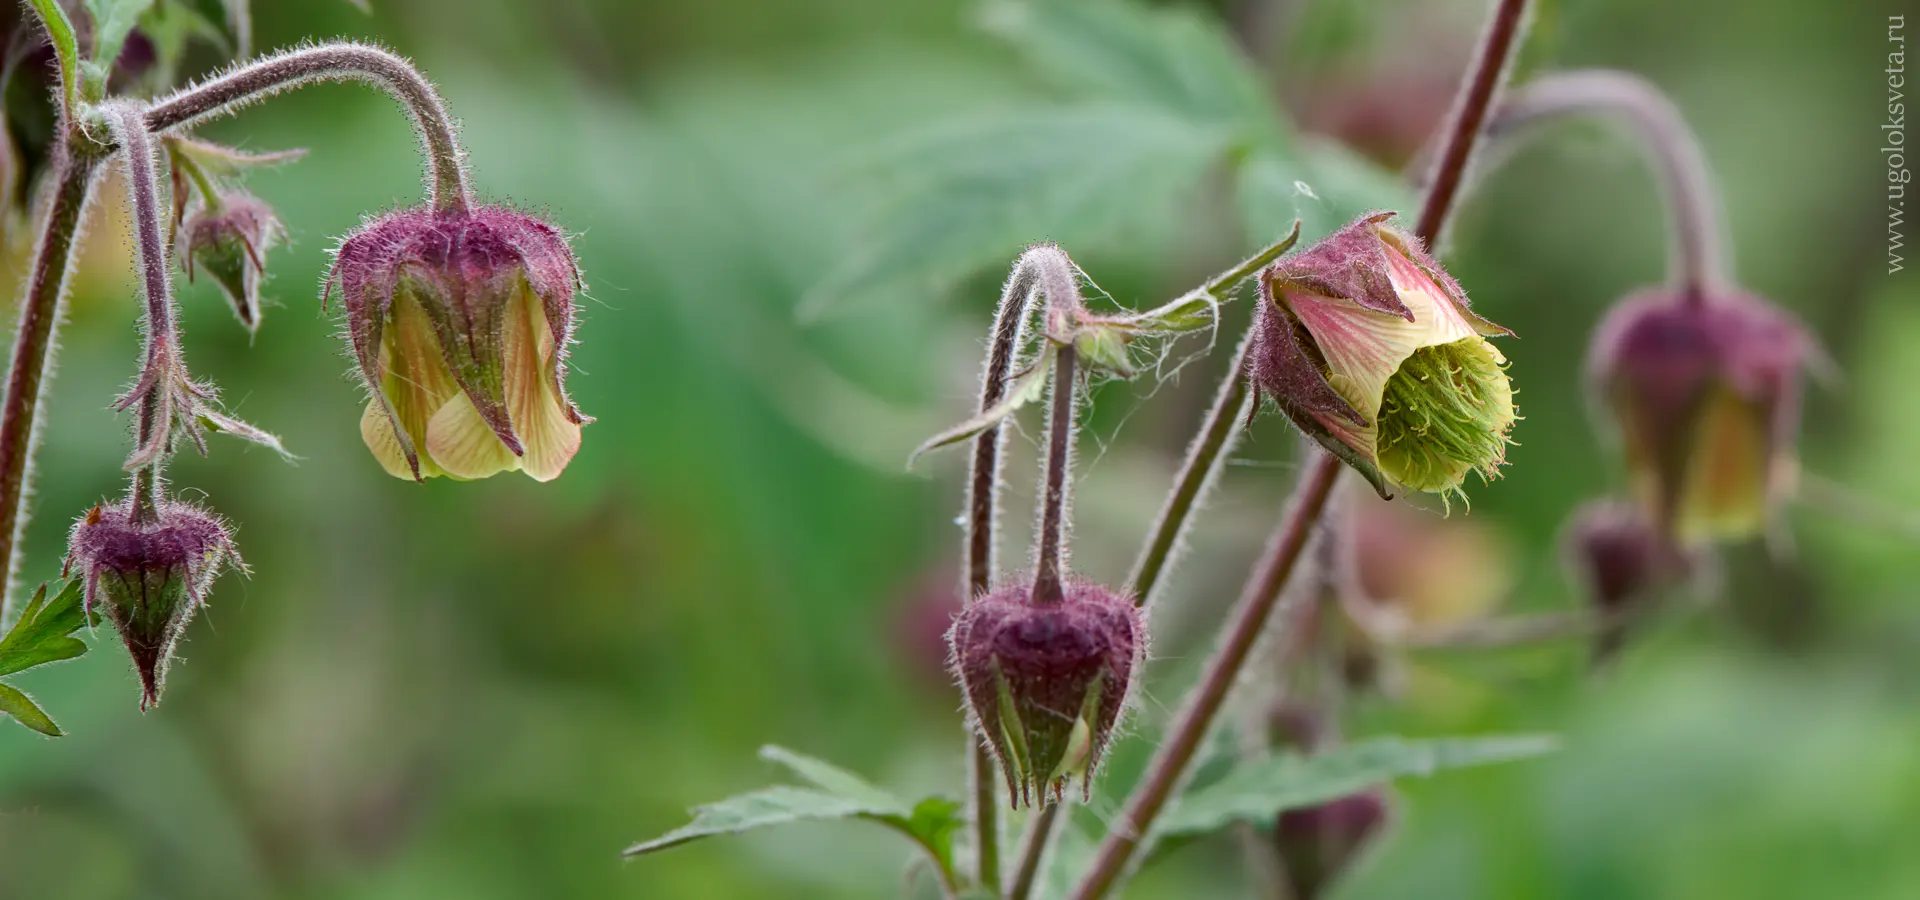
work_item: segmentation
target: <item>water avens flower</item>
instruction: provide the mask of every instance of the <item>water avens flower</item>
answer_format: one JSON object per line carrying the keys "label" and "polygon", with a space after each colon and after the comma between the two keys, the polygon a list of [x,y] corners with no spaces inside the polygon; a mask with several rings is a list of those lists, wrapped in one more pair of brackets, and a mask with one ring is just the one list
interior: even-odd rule
{"label": "water avens flower", "polygon": [[209,585],[224,568],[241,566],[226,525],[218,518],[193,505],[164,499],[141,511],[131,501],[95,507],[76,523],[70,536],[66,570],[85,580],[85,609],[99,609],[121,634],[142,684],[142,710],[159,703],[175,645],[203,601]]}
{"label": "water avens flower", "polygon": [[1618,304],[1600,325],[1590,350],[1589,369],[1592,388],[1617,425],[1635,497],[1657,528],[1683,546],[1746,538],[1763,531],[1779,501],[1790,491],[1795,471],[1794,439],[1799,423],[1802,371],[1818,351],[1807,331],[1784,311],[1748,294],[1723,290],[1699,297],[1664,288],[1643,291]]}
{"label": "water avens flower", "polygon": [[1495,478],[1517,417],[1503,355],[1485,338],[1510,333],[1471,312],[1464,291],[1421,247],[1415,238],[1385,225],[1393,213],[1375,213],[1354,221],[1307,250],[1274,263],[1260,277],[1262,300],[1249,363],[1255,391],[1274,399],[1282,411],[1309,436],[1364,475],[1384,498],[1395,486],[1457,496],[1468,472]]}
{"label": "water avens flower", "polygon": [[341,289],[352,349],[371,395],[361,422],[363,439],[381,465],[396,477],[416,479],[444,475],[465,481],[516,469],[541,482],[557,478],[577,451],[585,418],[565,395],[565,360],[572,333],[579,269],[562,233],[534,216],[498,206],[468,210],[405,210],[375,220],[341,242],[327,286]]}
{"label": "water avens flower", "polygon": [[1146,646],[1144,622],[1130,599],[1090,583],[1068,581],[1056,602],[1036,603],[1029,585],[1008,586],[979,598],[959,615],[950,634],[952,661],[972,713],[1001,764],[1014,805],[1057,802],[1072,779],[1079,778],[1084,796],[1090,797],[1092,780],[1124,708]]}
{"label": "water avens flower", "polygon": [[191,281],[198,268],[213,277],[241,322],[250,332],[258,330],[261,308],[260,289],[265,273],[264,262],[268,251],[285,232],[269,206],[251,195],[237,192],[220,195],[218,207],[198,206],[184,218],[179,233],[179,257]]}

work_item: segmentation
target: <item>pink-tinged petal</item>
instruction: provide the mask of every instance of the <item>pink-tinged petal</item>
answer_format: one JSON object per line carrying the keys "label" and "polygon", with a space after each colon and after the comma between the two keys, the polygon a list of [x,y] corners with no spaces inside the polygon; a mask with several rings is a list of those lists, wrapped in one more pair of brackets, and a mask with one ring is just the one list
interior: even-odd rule
{"label": "pink-tinged petal", "polygon": [[517,287],[505,330],[505,394],[510,417],[525,450],[520,466],[527,475],[541,482],[557,479],[577,452],[581,441],[581,425],[573,420],[551,374],[555,364],[556,343],[540,298],[523,282]]}
{"label": "pink-tinged petal", "polygon": [[447,402],[427,423],[425,442],[428,454],[445,473],[457,479],[474,480],[519,468],[521,461],[502,442],[466,394],[460,392]]}
{"label": "pink-tinged petal", "polygon": [[1388,261],[1388,273],[1400,298],[1413,314],[1416,322],[1426,325],[1429,331],[1421,346],[1436,346],[1469,337],[1479,336],[1480,332],[1467,318],[1459,307],[1435,280],[1409,258],[1397,252],[1390,251],[1385,254]]}
{"label": "pink-tinged petal", "polygon": [[396,437],[390,418],[378,399],[369,401],[361,418],[360,429],[365,444],[385,471],[395,477],[412,481],[415,477],[404,448]]}
{"label": "pink-tinged petal", "polygon": [[1376,419],[1386,383],[1403,361],[1425,343],[1432,319],[1430,306],[1424,323],[1418,316],[1411,322],[1392,315],[1366,310],[1347,300],[1282,289],[1280,300],[1309,332],[1327,364],[1331,386],[1369,421]]}

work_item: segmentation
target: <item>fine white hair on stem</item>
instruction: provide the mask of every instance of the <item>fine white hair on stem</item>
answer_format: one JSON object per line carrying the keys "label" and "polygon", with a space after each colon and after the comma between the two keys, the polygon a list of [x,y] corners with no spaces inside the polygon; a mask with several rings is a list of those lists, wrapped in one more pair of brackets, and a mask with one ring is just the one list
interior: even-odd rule
{"label": "fine white hair on stem", "polygon": [[204,122],[280,92],[314,82],[356,80],[373,84],[388,92],[407,109],[426,156],[429,186],[436,208],[463,210],[469,201],[464,155],[458,143],[457,125],[434,86],[405,58],[379,47],[353,42],[335,42],[297,47],[236,66],[155,101],[147,111],[147,128],[156,133]]}

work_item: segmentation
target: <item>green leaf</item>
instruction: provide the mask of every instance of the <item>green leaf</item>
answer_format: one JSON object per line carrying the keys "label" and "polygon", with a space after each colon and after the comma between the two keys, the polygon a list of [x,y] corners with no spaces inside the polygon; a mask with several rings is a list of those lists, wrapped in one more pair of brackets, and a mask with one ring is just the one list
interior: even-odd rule
{"label": "green leaf", "polygon": [[[86,0],[85,4],[93,20],[94,47],[90,55],[92,63],[103,73],[110,72],[119,55],[127,37],[137,25],[141,17],[153,4],[154,0]],[[100,90],[104,90],[105,75],[101,74]]]}
{"label": "green leaf", "polygon": [[0,711],[8,714],[28,727],[50,737],[62,737],[63,733],[48,715],[25,694],[12,686],[0,682]]}
{"label": "green leaf", "polygon": [[182,61],[191,42],[196,39],[202,40],[228,55],[241,55],[245,51],[238,45],[239,37],[230,34],[201,11],[183,0],[159,0],[139,18],[138,27],[154,46],[155,62],[152,72],[142,79],[149,85],[170,86],[175,82]]}
{"label": "green leaf", "polygon": [[1047,377],[1052,362],[1053,344],[1048,340],[1041,359],[1014,380],[1001,402],[973,417],[928,439],[913,452],[907,463],[910,468],[923,455],[934,450],[973,438],[995,426],[1022,407],[1037,401],[1044,396]]}
{"label": "green leaf", "polygon": [[68,635],[88,623],[83,607],[84,588],[81,581],[75,580],[69,582],[49,601],[45,584],[40,586],[9,633],[0,642],[0,677],[40,665],[81,656],[88,649],[85,643]]}
{"label": "green leaf", "polygon": [[876,822],[903,834],[926,852],[949,890],[956,884],[953,867],[953,836],[964,824],[961,804],[945,797],[929,797],[910,807],[896,796],[835,765],[770,744],[759,751],[762,758],[781,765],[814,787],[775,786],[696,808],[692,822],[661,837],[631,846],[623,854],[630,857],[659,851],[710,836],[737,833],[796,822],[859,819]]}
{"label": "green leaf", "polygon": [[762,828],[804,821],[825,821],[877,814],[875,810],[857,800],[822,791],[790,787],[773,787],[737,796],[696,808],[692,822],[663,836],[631,846],[623,854],[630,857],[655,852],[714,835],[734,834]]}
{"label": "green leaf", "polygon": [[1557,750],[1558,739],[1540,734],[1496,737],[1410,741],[1394,736],[1369,740],[1310,757],[1279,754],[1237,765],[1218,781],[1183,795],[1161,818],[1154,834],[1162,838],[1209,833],[1236,821],[1265,821],[1282,811],[1329,801],[1396,778],[1413,775],[1426,776],[1440,770],[1526,759]]}
{"label": "green leaf", "polygon": [[904,803],[890,793],[875,786],[854,774],[824,761],[803,755],[776,745],[767,745],[760,749],[760,758],[783,766],[805,781],[822,790],[863,804],[875,811],[896,813],[904,817],[911,814]]}
{"label": "green leaf", "polygon": [[1261,146],[1280,149],[1290,142],[1260,75],[1213,15],[1186,6],[1160,7],[1111,0],[992,0],[984,5],[981,20],[987,30],[1012,44],[1044,75],[1064,86],[1112,101],[1151,106],[1194,121],[1233,125]]}
{"label": "green leaf", "polygon": [[78,108],[79,65],[78,46],[74,29],[59,0],[28,0],[29,5],[38,16],[49,36],[50,42],[55,54],[60,73],[64,106],[70,113]]}
{"label": "green leaf", "polygon": [[888,201],[869,215],[856,245],[860,250],[805,294],[796,313],[803,320],[815,320],[877,301],[924,297],[1044,239],[1075,246],[1100,240],[1123,226],[1136,226],[1166,214],[1181,191],[1193,188],[1229,148],[1228,131],[1216,126],[1200,126],[1164,111],[1142,106],[1101,105],[1007,111],[914,134],[879,154],[851,176],[878,189]]}
{"label": "green leaf", "polygon": [[1079,325],[1073,337],[1074,347],[1089,368],[1108,372],[1123,378],[1131,378],[1136,372],[1128,353],[1132,330],[1123,324],[1092,322]]}

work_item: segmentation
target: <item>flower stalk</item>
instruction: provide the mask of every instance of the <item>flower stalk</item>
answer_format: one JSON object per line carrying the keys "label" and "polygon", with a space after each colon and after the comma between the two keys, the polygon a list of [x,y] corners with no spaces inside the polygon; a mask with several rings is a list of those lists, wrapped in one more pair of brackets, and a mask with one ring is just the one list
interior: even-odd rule
{"label": "flower stalk", "polygon": [[[1070,895],[1075,900],[1099,900],[1119,884],[1149,834],[1154,821],[1187,776],[1194,757],[1280,599],[1340,473],[1341,463],[1328,453],[1314,453],[1306,466],[1288,509],[1247,586],[1238,610],[1193,694],[1098,849],[1094,862]],[[1436,246],[1461,186],[1479,136],[1501,86],[1526,19],[1528,0],[1499,0],[1458,100],[1417,221],[1415,237],[1428,247]]]}
{"label": "flower stalk", "polygon": [[157,100],[145,113],[148,130],[160,133],[232,113],[249,104],[283,91],[319,81],[361,80],[376,85],[394,97],[409,113],[426,156],[428,189],[433,207],[445,211],[466,211],[472,200],[455,125],[436,89],[409,61],[382,49],[347,41],[286,51],[233,69],[222,75]]}
{"label": "flower stalk", "polygon": [[1566,115],[1599,113],[1619,119],[1634,130],[1657,171],[1670,212],[1672,279],[1684,303],[1697,304],[1726,281],[1728,257],[1718,197],[1699,142],[1672,101],[1648,80],[1625,71],[1594,70],[1548,75],[1532,81],[1501,106],[1490,128],[1502,134],[1542,120]]}

